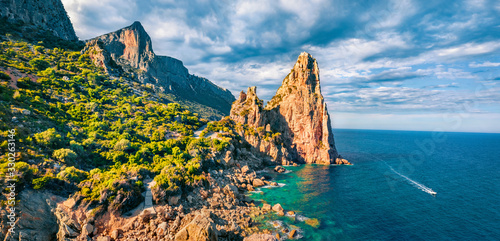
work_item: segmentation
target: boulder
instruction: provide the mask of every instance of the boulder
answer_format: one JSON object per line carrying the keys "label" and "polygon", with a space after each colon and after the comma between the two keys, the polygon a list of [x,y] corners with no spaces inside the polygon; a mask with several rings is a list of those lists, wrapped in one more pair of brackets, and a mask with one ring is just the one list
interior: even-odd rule
{"label": "boulder", "polygon": [[279,204],[275,204],[272,208],[272,210],[276,212],[281,212],[279,211],[283,212],[284,210],[280,204],[278,203]]}
{"label": "boulder", "polygon": [[123,233],[121,229],[116,229],[112,231],[111,234],[111,238],[114,240],[118,240],[122,234]]}
{"label": "boulder", "polygon": [[254,234],[250,236],[244,238],[243,241],[278,241],[278,239],[274,236],[270,234]]}
{"label": "boulder", "polygon": [[266,203],[264,203],[262,208],[263,210],[270,211],[271,209],[271,205]]}
{"label": "boulder", "polygon": [[348,160],[344,159],[341,157],[337,158],[336,157],[335,164],[342,165],[352,165]]}
{"label": "boulder", "polygon": [[166,232],[168,229],[168,223],[166,222],[161,222],[163,223],[159,224],[156,230],[157,237],[161,237],[161,236],[166,234]]}
{"label": "boulder", "polygon": [[261,187],[265,185],[265,183],[260,179],[254,179],[253,182],[253,186],[256,187]]}
{"label": "boulder", "polygon": [[98,241],[111,241],[111,238],[108,236],[100,236],[95,240]]}
{"label": "boulder", "polygon": [[224,193],[228,194],[229,195],[234,196],[238,194],[239,192],[238,193],[238,188],[236,186],[229,184],[224,187]]}
{"label": "boulder", "polygon": [[181,195],[178,195],[174,196],[170,196],[168,199],[168,201],[169,205],[173,205],[174,206],[178,204],[181,197]]}
{"label": "boulder", "polygon": [[286,169],[284,167],[280,166],[276,166],[274,169],[275,172],[282,173],[286,172]]}
{"label": "boulder", "polygon": [[203,214],[199,214],[186,226],[178,232],[175,236],[175,241],[218,241],[218,234],[216,226],[212,219],[210,218],[210,214],[204,213]]}
{"label": "boulder", "polygon": [[94,231],[94,229],[93,225],[92,225],[88,223],[84,225],[82,230],[82,234],[85,235],[91,236],[93,231]]}
{"label": "boulder", "polygon": [[250,170],[248,166],[249,165],[246,165],[242,167],[241,170],[242,173],[248,173]]}

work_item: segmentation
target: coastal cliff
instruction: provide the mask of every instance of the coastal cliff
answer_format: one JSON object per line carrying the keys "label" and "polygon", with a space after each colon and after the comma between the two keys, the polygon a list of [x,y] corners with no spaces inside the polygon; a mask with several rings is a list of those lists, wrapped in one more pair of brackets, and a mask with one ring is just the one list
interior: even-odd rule
{"label": "coastal cliff", "polygon": [[274,96],[264,108],[263,101],[256,96],[256,87],[249,87],[247,93],[242,92],[237,100],[233,103],[230,116],[235,122],[255,128],[263,128],[267,131],[280,133],[281,143],[272,143],[244,133],[240,133],[252,146],[269,155],[278,163],[287,165],[293,162],[302,163],[331,164],[350,164],[347,160],[343,159],[337,152],[331,127],[331,120],[321,92],[320,85],[319,70],[317,62],[310,54],[304,52],[299,57],[292,70],[285,78]]}
{"label": "coastal cliff", "polygon": [[150,84],[161,92],[173,94],[179,99],[191,101],[214,109],[220,111],[219,117],[229,114],[231,104],[235,99],[229,90],[220,87],[214,84],[207,79],[190,74],[188,70],[180,60],[171,57],[156,55],[153,50],[151,39],[143,27],[140,22],[134,22],[132,25],[113,32],[95,38],[88,41],[86,46],[83,52],[88,52],[94,63],[98,66],[103,67],[110,75],[117,75],[117,73],[133,73],[133,77],[145,84]]}
{"label": "coastal cliff", "polygon": [[56,36],[66,40],[74,41],[78,40],[73,27],[61,1],[59,0],[46,0],[42,1],[36,0],[0,0],[0,16],[4,17],[11,21],[21,21],[26,24],[30,24],[52,32]]}

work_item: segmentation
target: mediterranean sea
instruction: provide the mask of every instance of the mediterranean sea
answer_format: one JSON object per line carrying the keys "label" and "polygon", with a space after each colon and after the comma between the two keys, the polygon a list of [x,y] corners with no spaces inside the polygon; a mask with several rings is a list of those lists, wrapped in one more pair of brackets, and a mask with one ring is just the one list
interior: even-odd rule
{"label": "mediterranean sea", "polygon": [[[500,240],[500,134],[466,133],[446,133],[402,131],[355,130],[334,129],[336,145],[340,154],[355,165],[349,166],[336,166],[304,165],[297,167],[285,167],[290,171],[281,175],[268,171],[282,187],[276,188],[260,188],[260,192],[252,194],[252,198],[273,205],[279,202],[286,211],[291,210],[296,212],[296,217],[269,215],[261,221],[266,227],[275,226],[276,230],[297,229],[299,240]],[[320,226],[307,224],[304,220],[317,218]]]}

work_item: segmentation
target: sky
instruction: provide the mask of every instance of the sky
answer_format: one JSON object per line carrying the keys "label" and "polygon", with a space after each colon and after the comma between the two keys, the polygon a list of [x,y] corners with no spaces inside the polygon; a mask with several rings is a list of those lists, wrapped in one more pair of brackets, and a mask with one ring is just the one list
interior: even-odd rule
{"label": "sky", "polygon": [[244,0],[224,1],[190,0],[184,1],[162,0],[62,0],[79,38],[83,40],[111,32],[140,21],[152,39],[155,53],[181,59],[191,74],[205,77],[218,85],[228,89],[236,96],[250,86],[257,86],[259,98],[269,101],[296,61],[299,54],[305,50],[318,60],[322,92],[331,115],[334,128],[474,132],[500,132],[500,1],[475,0],[461,1],[425,1],[403,0],[385,1],[315,0],[248,1]]}

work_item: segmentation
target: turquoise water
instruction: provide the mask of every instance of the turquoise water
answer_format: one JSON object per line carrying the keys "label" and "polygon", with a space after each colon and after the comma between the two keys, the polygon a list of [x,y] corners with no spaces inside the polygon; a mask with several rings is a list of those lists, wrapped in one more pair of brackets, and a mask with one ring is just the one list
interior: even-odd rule
{"label": "turquoise water", "polygon": [[[449,133],[439,136],[431,132],[381,131],[358,130],[334,130],[337,148],[344,157],[352,162],[354,166],[323,166],[307,165],[299,167],[287,167],[290,173],[274,175],[276,180],[286,185],[280,188],[262,188],[262,193],[252,194],[253,198],[262,200],[271,204],[280,203],[287,210],[293,210],[306,217],[319,219],[321,225],[316,228],[289,217],[268,217],[281,221],[283,225],[294,229],[299,228],[301,240],[500,240],[500,134],[458,133]],[[436,192],[435,196],[430,194]]]}

